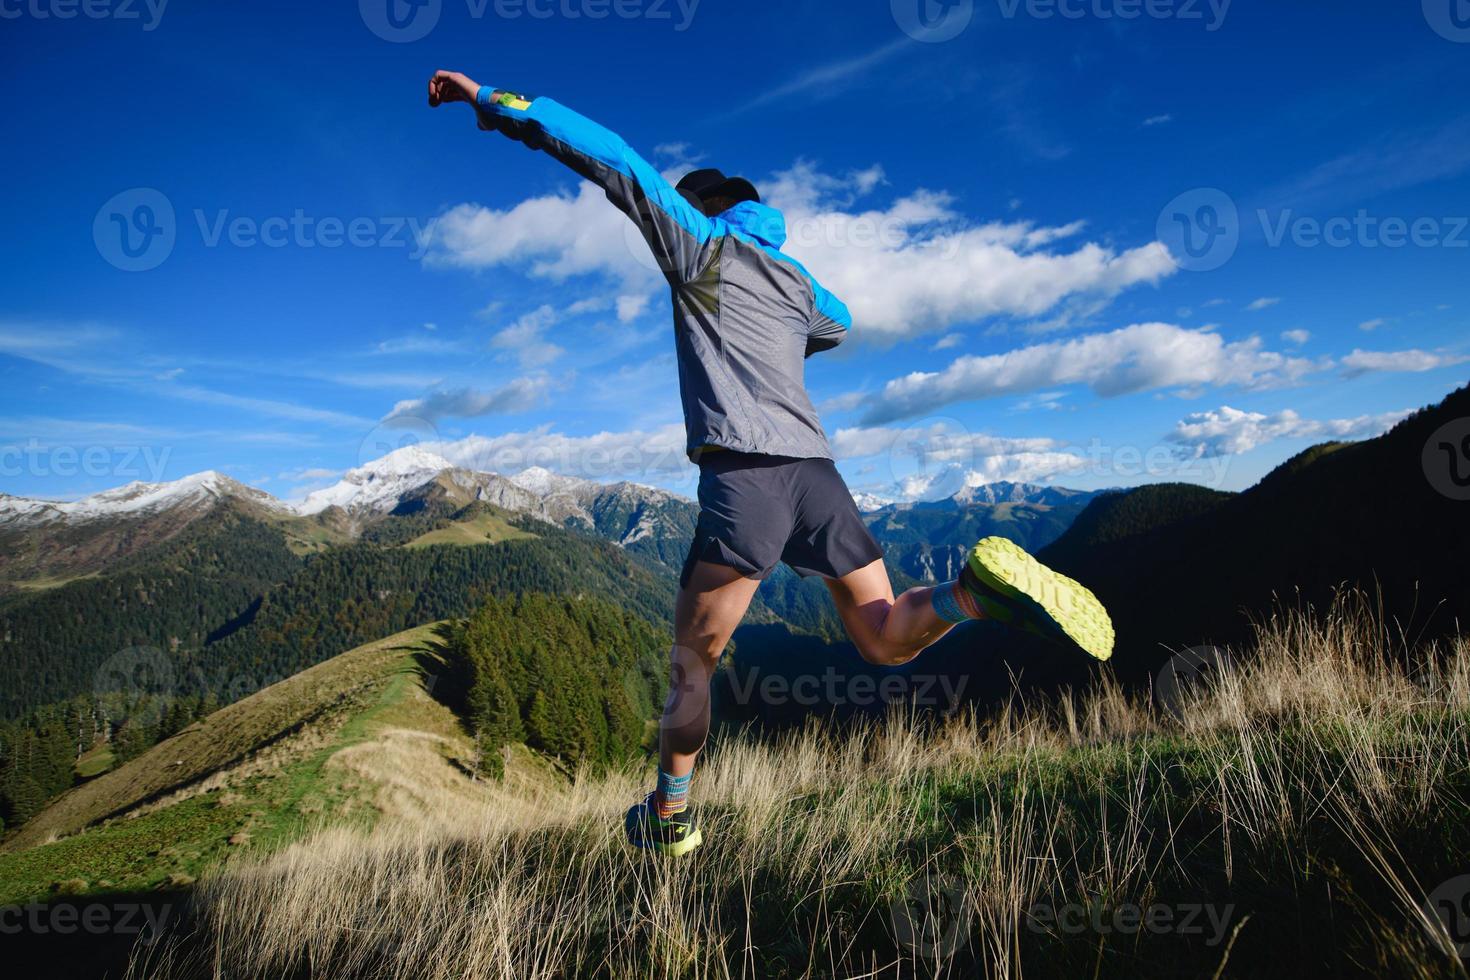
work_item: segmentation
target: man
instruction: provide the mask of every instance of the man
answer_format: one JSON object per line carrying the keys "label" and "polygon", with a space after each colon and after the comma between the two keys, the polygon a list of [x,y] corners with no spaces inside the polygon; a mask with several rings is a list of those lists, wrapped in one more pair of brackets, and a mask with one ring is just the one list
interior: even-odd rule
{"label": "man", "polygon": [[675,856],[695,849],[703,839],[687,802],[693,766],[709,732],[709,677],[762,580],[783,560],[801,575],[823,577],[850,637],[866,661],[887,666],[906,663],[962,621],[989,618],[1074,644],[1100,660],[1111,655],[1114,631],[1103,607],[1087,589],[1041,565],[1006,538],[987,538],[975,546],[960,580],[931,588],[916,588],[895,599],[881,554],[833,463],[830,448],[804,385],[804,358],[839,345],[852,325],[846,306],[780,249],[786,237],[783,215],[763,203],[751,182],[710,169],[695,170],[673,186],[615,134],[553,101],[479,85],[461,73],[440,71],[429,81],[429,105],[463,101],[475,107],[480,126],[544,151],[594,183],[638,226],[671,286],[680,387],[691,459],[699,465],[700,516],[676,601],[672,662],[673,688],[665,709],[656,789],[627,813],[626,831],[632,844]]}

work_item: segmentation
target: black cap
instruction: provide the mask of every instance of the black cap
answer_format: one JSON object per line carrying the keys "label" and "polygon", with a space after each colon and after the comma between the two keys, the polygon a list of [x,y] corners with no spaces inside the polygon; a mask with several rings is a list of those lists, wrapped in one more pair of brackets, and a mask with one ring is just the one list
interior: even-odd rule
{"label": "black cap", "polygon": [[681,178],[675,189],[687,198],[692,197],[700,201],[715,197],[727,197],[737,202],[748,201],[760,202],[760,195],[752,183],[743,177],[727,177],[718,168],[705,168],[692,171]]}

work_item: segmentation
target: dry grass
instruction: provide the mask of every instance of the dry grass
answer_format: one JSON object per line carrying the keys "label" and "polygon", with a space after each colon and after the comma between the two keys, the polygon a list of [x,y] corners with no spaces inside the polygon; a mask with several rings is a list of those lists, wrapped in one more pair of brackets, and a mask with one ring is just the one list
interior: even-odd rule
{"label": "dry grass", "polygon": [[[232,868],[201,883],[191,930],[139,951],[134,976],[460,978],[925,976],[929,975],[1252,976],[1316,972],[1424,977],[1466,975],[1421,903],[1456,861],[1470,859],[1465,808],[1470,642],[1408,655],[1355,599],[1319,619],[1293,613],[1261,626],[1258,648],[1213,684],[1192,689],[1176,712],[1163,712],[1102,677],[1091,691],[987,718],[960,718],[937,729],[900,718],[855,736],[812,728],[774,742],[728,739],[700,770],[695,788],[709,842],[691,860],[661,861],[630,852],[622,843],[621,812],[645,788],[642,774],[622,773],[560,785],[456,787],[415,781],[420,740],[388,734],[345,759],[395,794],[392,819],[368,834],[331,829],[252,866]],[[1220,922],[1208,935],[1085,928],[1075,934],[1038,917],[1070,905],[1108,912],[1130,905],[1205,906]]]}

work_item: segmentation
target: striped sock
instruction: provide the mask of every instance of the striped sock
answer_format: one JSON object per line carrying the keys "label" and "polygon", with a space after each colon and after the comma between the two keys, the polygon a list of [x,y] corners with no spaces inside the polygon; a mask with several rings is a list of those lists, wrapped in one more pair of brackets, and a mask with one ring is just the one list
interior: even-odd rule
{"label": "striped sock", "polygon": [[988,618],[973,597],[960,581],[956,581],[935,587],[931,593],[931,602],[936,615],[945,622],[953,624]]}
{"label": "striped sock", "polygon": [[660,817],[666,819],[684,811],[687,807],[689,787],[692,779],[692,772],[683,776],[673,776],[659,768],[655,798],[655,807]]}
{"label": "striped sock", "polygon": [[983,619],[975,607],[975,600],[964,590],[964,586],[957,582],[945,582],[944,585],[936,585],[929,597],[936,615],[947,623],[967,623],[965,621]]}

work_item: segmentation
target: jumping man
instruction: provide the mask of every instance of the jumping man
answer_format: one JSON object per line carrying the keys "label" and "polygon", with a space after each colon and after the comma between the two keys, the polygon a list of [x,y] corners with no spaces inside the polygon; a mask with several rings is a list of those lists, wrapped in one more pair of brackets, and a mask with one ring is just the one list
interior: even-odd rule
{"label": "jumping man", "polygon": [[958,581],[910,590],[896,599],[881,553],[834,464],[828,442],[804,385],[804,359],[841,344],[852,325],[848,309],[798,262],[779,251],[787,236],[782,213],[764,204],[751,182],[710,169],[694,170],[672,186],[617,135],[552,100],[479,85],[460,72],[438,71],[429,83],[429,105],[463,101],[474,107],[480,126],[544,151],[599,187],[638,227],[671,286],[679,377],[689,456],[699,467],[700,515],[676,602],[671,668],[675,682],[665,709],[656,789],[627,812],[626,827],[630,843],[669,855],[687,854],[703,841],[688,800],[692,772],[710,725],[709,682],[718,660],[763,579],[782,561],[804,577],[821,576],[854,644],[866,661],[882,665],[905,664],[964,620],[991,619],[1074,645],[1100,660],[1111,656],[1114,636],[1108,614],[1090,591],[1039,563],[1007,538],[985,538],[975,546]]}

